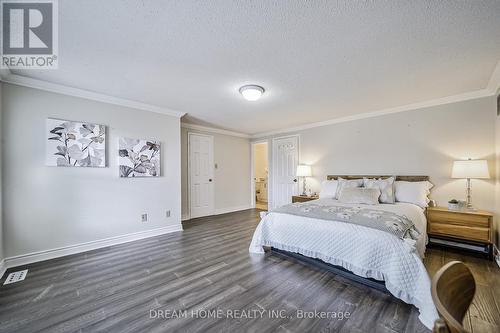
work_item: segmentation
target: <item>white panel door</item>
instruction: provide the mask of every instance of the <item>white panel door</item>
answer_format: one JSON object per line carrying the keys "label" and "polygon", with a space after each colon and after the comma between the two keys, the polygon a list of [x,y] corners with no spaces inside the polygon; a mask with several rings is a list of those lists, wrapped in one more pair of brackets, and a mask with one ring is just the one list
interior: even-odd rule
{"label": "white panel door", "polygon": [[273,195],[273,208],[279,207],[286,204],[291,203],[292,196],[298,194],[298,184],[296,175],[296,171],[298,163],[299,150],[299,141],[298,136],[290,136],[292,137],[277,138],[273,140],[273,187],[272,191]]}
{"label": "white panel door", "polygon": [[214,214],[214,157],[213,136],[204,135],[192,133],[188,133],[188,137],[189,161],[188,165],[189,171],[189,192],[190,218],[212,215]]}

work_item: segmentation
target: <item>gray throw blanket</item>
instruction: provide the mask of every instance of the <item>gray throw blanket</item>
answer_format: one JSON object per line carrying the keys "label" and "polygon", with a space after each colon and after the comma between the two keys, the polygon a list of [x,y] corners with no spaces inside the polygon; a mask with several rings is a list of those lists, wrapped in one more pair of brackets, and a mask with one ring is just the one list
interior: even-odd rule
{"label": "gray throw blanket", "polygon": [[296,203],[286,205],[273,210],[272,212],[288,214],[312,218],[342,222],[355,224],[387,232],[401,239],[408,239],[417,240],[420,235],[413,222],[405,216],[401,216],[391,212],[366,208],[337,205],[322,205],[312,202]]}

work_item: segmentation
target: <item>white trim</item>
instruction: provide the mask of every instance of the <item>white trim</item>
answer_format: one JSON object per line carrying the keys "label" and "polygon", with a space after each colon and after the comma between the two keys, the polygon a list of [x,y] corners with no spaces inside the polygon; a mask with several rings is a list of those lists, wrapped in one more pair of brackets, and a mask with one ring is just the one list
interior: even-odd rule
{"label": "white trim", "polygon": [[7,269],[7,267],[5,263],[5,259],[2,259],[0,262],[0,279],[2,278],[5,273]]}
{"label": "white trim", "polygon": [[197,130],[205,132],[221,134],[231,136],[233,136],[245,138],[250,138],[250,135],[243,133],[232,131],[216,128],[209,127],[198,125],[186,123],[181,122],[181,127],[188,129]]}
{"label": "white trim", "polygon": [[492,94],[496,94],[500,89],[500,60],[499,60],[490,78],[487,88],[491,93]]}
{"label": "white trim", "polygon": [[93,241],[58,248],[35,252],[17,256],[6,258],[4,259],[6,268],[10,268],[37,262],[56,258],[106,247],[157,236],[169,233],[181,231],[183,230],[181,224],[177,224],[155,229],[144,231]]}
{"label": "white trim", "polygon": [[3,81],[3,78],[10,76],[12,73],[9,68],[5,67],[1,67],[0,70],[0,81]]}
{"label": "white trim", "polygon": [[[219,208],[214,210],[214,215],[217,215],[229,213],[239,211],[255,208],[249,205],[244,205],[242,206],[238,206],[223,208]],[[190,216],[188,214],[184,214],[182,218],[182,221],[186,221],[190,220]]]}
{"label": "white trim", "polygon": [[[215,185],[216,181],[215,174],[215,141],[213,136],[196,132],[192,132],[188,131],[187,136],[187,169],[188,175],[187,192],[188,208],[188,212],[190,219],[193,215],[191,209],[191,199],[190,195],[191,191],[191,173],[190,166],[191,162],[190,157],[190,147],[191,137],[192,135],[207,137],[211,139],[212,161],[212,173],[211,171],[212,177],[212,195],[211,212],[205,216],[215,215]],[[202,216],[196,216],[195,218],[204,217]]]}
{"label": "white trim", "polygon": [[252,139],[268,137],[273,135],[299,131],[334,124],[369,118],[381,116],[396,113],[410,111],[418,109],[465,101],[485,97],[494,95],[495,94],[487,89],[480,90],[441,98],[428,101],[410,104],[397,107],[370,112],[327,120],[325,121],[306,124],[294,127],[286,128],[268,132],[258,133],[251,136]]}
{"label": "white trim", "polygon": [[223,208],[219,208],[215,210],[215,215],[225,214],[228,213],[245,210],[253,208],[249,205],[244,205],[242,206],[238,206]]}
{"label": "white trim", "polygon": [[1,81],[7,83],[17,85],[70,96],[82,98],[95,101],[137,109],[147,111],[163,114],[179,118],[185,115],[186,113],[166,108],[144,103],[126,99],[111,96],[77,88],[70,87],[14,74],[3,74],[2,72]]}
{"label": "white trim", "polygon": [[[243,133],[221,129],[185,123],[181,123],[181,127],[208,132],[240,137],[254,139],[285,133],[297,131],[350,121],[363,119],[424,108],[447,104],[496,95],[500,88],[500,59],[495,68],[485,89],[478,90],[431,100],[363,113],[351,116],[336,118],[324,121],[306,124],[298,126],[253,134],[251,135]],[[7,83],[38,89],[61,94],[93,100],[158,113],[169,115],[180,118],[187,113],[166,108],[134,101],[106,95],[77,88],[70,87],[41,80],[26,77],[14,74],[7,68],[3,68],[0,72],[0,81]]]}

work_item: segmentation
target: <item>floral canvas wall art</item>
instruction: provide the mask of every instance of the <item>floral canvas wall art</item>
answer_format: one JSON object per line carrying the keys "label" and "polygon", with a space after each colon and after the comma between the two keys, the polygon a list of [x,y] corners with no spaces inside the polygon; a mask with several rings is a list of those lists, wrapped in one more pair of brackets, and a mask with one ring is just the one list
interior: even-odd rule
{"label": "floral canvas wall art", "polygon": [[49,166],[74,167],[106,167],[106,134],[105,126],[97,124],[49,118],[46,121],[46,164]]}
{"label": "floral canvas wall art", "polygon": [[160,177],[160,157],[161,155],[160,142],[156,141],[126,138],[119,138],[119,173],[120,177],[128,178],[135,177]]}

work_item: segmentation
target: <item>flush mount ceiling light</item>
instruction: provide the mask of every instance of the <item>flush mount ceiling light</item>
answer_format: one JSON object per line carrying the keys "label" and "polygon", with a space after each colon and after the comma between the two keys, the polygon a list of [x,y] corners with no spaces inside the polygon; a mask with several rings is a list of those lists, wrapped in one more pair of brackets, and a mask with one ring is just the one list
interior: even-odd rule
{"label": "flush mount ceiling light", "polygon": [[246,100],[251,101],[255,101],[259,99],[265,91],[263,87],[256,85],[244,85],[246,86],[242,86],[239,90],[240,93]]}

